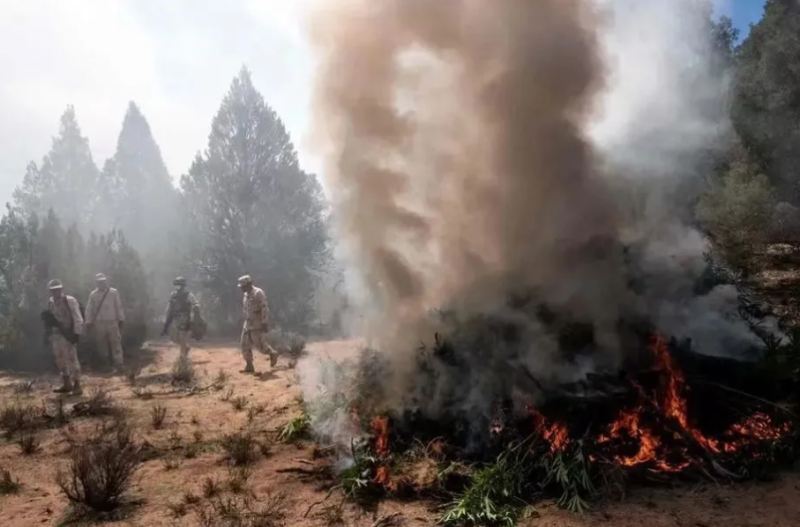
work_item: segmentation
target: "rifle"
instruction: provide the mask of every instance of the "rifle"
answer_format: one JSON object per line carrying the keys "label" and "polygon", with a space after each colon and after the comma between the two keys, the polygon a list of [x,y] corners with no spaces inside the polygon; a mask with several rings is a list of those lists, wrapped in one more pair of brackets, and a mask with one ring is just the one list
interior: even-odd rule
{"label": "rifle", "polygon": [[55,316],[49,309],[46,309],[41,312],[41,319],[45,326],[45,341],[52,333],[53,329],[57,329],[59,332],[66,340],[72,344],[77,344],[79,340],[79,336],[71,329],[64,328]]}

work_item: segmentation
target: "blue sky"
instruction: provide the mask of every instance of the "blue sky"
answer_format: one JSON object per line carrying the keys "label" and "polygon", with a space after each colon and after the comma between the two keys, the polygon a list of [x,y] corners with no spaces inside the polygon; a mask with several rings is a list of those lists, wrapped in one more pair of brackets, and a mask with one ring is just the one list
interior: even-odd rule
{"label": "blue sky", "polygon": [[761,16],[763,12],[764,0],[729,0],[730,4],[724,11],[731,17],[736,27],[740,29],[740,37],[743,38],[749,30],[749,25],[757,21]]}

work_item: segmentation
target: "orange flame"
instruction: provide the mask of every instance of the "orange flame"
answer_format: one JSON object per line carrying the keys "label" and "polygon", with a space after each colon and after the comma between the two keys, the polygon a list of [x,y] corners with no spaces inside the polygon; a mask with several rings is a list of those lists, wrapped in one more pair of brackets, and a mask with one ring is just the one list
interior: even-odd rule
{"label": "orange flame", "polygon": [[386,456],[389,452],[389,447],[388,434],[389,426],[388,417],[384,416],[376,416],[372,421],[372,430],[375,436],[375,453],[379,456]]}
{"label": "orange flame", "polygon": [[554,453],[562,449],[568,445],[569,441],[569,431],[563,424],[556,422],[552,423],[548,423],[542,415],[533,407],[529,407],[528,409],[535,421],[537,430],[539,431],[543,439],[549,443],[551,452]]}
{"label": "orange flame", "polygon": [[[649,347],[655,357],[657,366],[663,373],[663,383],[657,399],[651,400],[639,384],[633,383],[640,396],[640,404],[635,408],[623,410],[609,427],[607,433],[599,436],[594,442],[599,445],[615,439],[629,438],[637,441],[639,448],[635,454],[628,456],[613,456],[614,463],[630,467],[650,462],[659,470],[666,472],[679,472],[692,464],[686,447],[677,447],[667,451],[655,432],[642,424],[642,419],[646,405],[653,407],[662,415],[676,424],[680,431],[674,433],[675,438],[690,437],[701,447],[713,453],[732,453],[755,441],[779,440],[791,430],[790,424],[775,426],[768,415],[761,413],[756,413],[740,423],[734,424],[719,440],[708,437],[689,422],[686,401],[683,395],[685,379],[682,373],[673,365],[668,345],[660,335],[654,334]],[[558,423],[548,424],[542,415],[530,407],[532,414],[543,438],[548,441],[552,452],[560,450],[569,443],[568,428]],[[595,456],[590,456],[590,460],[596,460]]]}

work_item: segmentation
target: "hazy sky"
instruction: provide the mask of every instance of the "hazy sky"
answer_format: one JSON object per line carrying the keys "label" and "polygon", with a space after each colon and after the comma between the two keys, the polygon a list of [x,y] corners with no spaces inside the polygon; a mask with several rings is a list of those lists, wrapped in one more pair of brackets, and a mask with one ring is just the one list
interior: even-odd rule
{"label": "hazy sky", "polygon": [[[32,160],[38,163],[49,148],[52,136],[57,132],[59,117],[68,104],[73,104],[84,133],[89,138],[96,164],[101,167],[105,159],[113,154],[119,130],[128,101],[135,100],[147,117],[171,174],[176,178],[187,170],[195,153],[205,147],[210,123],[229,84],[244,63],[252,70],[254,83],[288,126],[305,168],[316,172],[320,166],[303,145],[308,125],[309,82],[313,66],[299,19],[300,0],[0,0],[0,204],[8,201],[15,186],[21,181],[27,163]],[[760,16],[763,0],[730,0],[728,10],[742,29]]]}

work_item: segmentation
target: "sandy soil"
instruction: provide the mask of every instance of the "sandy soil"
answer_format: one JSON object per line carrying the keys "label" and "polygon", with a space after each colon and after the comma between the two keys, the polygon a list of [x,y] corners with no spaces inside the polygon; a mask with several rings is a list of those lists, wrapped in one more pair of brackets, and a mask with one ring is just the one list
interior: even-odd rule
{"label": "sandy soil", "polygon": [[[172,346],[156,343],[138,383],[153,394],[150,400],[136,396],[125,379],[89,373],[85,377],[86,392],[103,386],[118,403],[126,407],[140,437],[154,447],[159,456],[143,465],[132,494],[143,502],[115,524],[146,527],[199,525],[193,512],[177,517],[170,506],[180,502],[187,491],[201,496],[201,480],[210,476],[225,482],[228,472],[219,449],[213,446],[223,435],[248,425],[247,409],[238,412],[222,399],[229,389],[249,400],[248,407],[264,405],[264,411],[254,416],[249,426],[262,433],[277,429],[299,414],[295,374],[283,358],[273,371],[263,357],[257,357],[258,377],[240,375],[241,359],[235,347],[216,344],[192,351],[192,360],[200,377],[199,386],[209,386],[220,370],[231,374],[223,390],[178,391],[170,386],[168,373],[177,354]],[[523,525],[570,527],[601,525],[619,527],[647,526],[714,527],[786,527],[800,525],[800,476],[786,473],[774,481],[727,486],[705,486],[638,490],[620,502],[607,504],[583,518],[570,515],[549,506],[540,506],[538,517],[527,520]],[[20,455],[18,445],[0,439],[0,468],[7,468],[24,485],[18,495],[0,496],[0,526],[10,527],[58,525],[68,505],[54,482],[55,473],[65,464],[63,431],[49,430],[42,433],[42,450],[30,457]],[[326,518],[319,515],[324,506],[316,506],[306,518],[305,514],[311,504],[324,498],[327,493],[318,482],[296,473],[284,473],[281,469],[312,466],[314,450],[312,444],[295,445],[275,444],[269,457],[258,459],[248,483],[257,497],[283,491],[289,498],[287,526],[331,525]],[[371,526],[382,516],[400,513],[398,525],[418,526],[435,524],[437,514],[429,510],[433,504],[383,502],[376,511],[364,512],[351,505],[343,506],[344,525]],[[0,372],[0,400],[12,400],[17,397],[34,402],[52,400],[56,377],[37,377],[32,392],[18,395],[13,387],[24,379]],[[311,344],[311,355],[343,356],[354,350],[353,342],[340,341]],[[172,445],[196,442],[203,446],[195,458],[168,454]],[[159,430],[152,429],[150,411],[156,403],[167,408],[166,424]],[[77,428],[90,426],[98,419],[76,419],[69,425]],[[342,500],[334,494],[326,503],[335,504]],[[178,466],[169,468],[164,460],[174,459]],[[70,405],[87,396],[67,398]]]}

